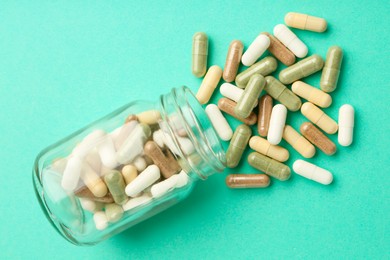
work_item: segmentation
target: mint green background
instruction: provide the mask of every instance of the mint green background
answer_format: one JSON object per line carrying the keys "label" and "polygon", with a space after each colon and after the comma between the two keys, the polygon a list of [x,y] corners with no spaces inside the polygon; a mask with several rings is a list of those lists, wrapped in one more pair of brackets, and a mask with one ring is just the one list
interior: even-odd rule
{"label": "mint green background", "polygon": [[[389,181],[389,70],[389,21],[390,6],[388,1],[257,1],[246,2],[206,1],[138,1],[0,1],[0,159],[1,168],[0,259],[88,259],[191,258],[196,259],[251,258],[320,258],[389,259],[390,232]],[[333,94],[334,104],[326,112],[337,120],[338,107],[348,102],[356,108],[355,143],[349,148],[340,148],[336,155],[329,157],[318,151],[311,161],[332,171],[336,179],[331,186],[323,186],[295,175],[287,183],[274,180],[270,188],[262,190],[229,190],[224,183],[226,173],[214,175],[207,181],[198,183],[193,193],[186,201],[153,218],[94,247],[77,247],[68,243],[55,232],[44,217],[33,194],[31,179],[31,169],[35,156],[41,149],[129,101],[147,96],[156,99],[158,94],[167,93],[170,89],[184,84],[196,91],[201,81],[191,75],[191,36],[198,31],[204,31],[210,36],[210,53],[209,64],[223,65],[230,40],[241,39],[247,47],[259,32],[272,30],[275,24],[283,23],[283,17],[289,11],[297,11],[325,17],[330,25],[327,32],[323,34],[293,30],[309,46],[310,54],[317,53],[324,57],[329,46],[338,44],[346,51],[339,87]],[[289,113],[288,122],[297,128],[305,119],[298,113]],[[239,168],[226,172],[256,173],[244,160]],[[320,74],[308,78],[307,82],[318,86]],[[288,165],[301,157],[293,151]],[[211,101],[216,102],[220,96],[217,92]],[[236,127],[237,122],[229,117],[229,122]]]}

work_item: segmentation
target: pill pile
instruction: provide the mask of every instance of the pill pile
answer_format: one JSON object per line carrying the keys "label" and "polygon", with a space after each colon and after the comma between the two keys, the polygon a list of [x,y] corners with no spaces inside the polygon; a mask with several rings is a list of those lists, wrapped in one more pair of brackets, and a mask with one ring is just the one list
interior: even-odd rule
{"label": "pill pile", "polygon": [[[204,32],[197,32],[193,37],[192,72],[196,77],[204,77],[196,96],[201,104],[207,104],[222,78],[225,82],[220,87],[220,92],[223,97],[219,99],[218,105],[208,104],[205,110],[222,141],[230,141],[226,154],[228,168],[236,168],[247,146],[254,150],[247,158],[249,165],[264,173],[248,174],[231,174],[226,177],[226,185],[231,188],[250,188],[267,187],[270,183],[270,176],[282,181],[288,180],[291,174],[290,168],[284,163],[289,157],[288,150],[278,145],[283,139],[304,158],[312,158],[316,152],[316,147],[327,155],[333,155],[336,151],[336,145],[325,135],[338,133],[338,143],[343,146],[349,146],[353,141],[354,109],[350,104],[343,104],[339,110],[338,123],[320,109],[329,107],[332,103],[332,98],[328,93],[333,92],[337,86],[343,55],[342,48],[333,45],[328,49],[326,60],[316,54],[306,57],[308,53],[308,46],[292,32],[288,27],[322,33],[327,29],[327,23],[325,19],[298,13],[288,13],[285,17],[285,24],[275,25],[272,34],[264,32],[257,36],[245,51],[243,43],[238,40],[233,40],[228,49],[224,70],[214,64],[207,71],[208,37]],[[332,172],[300,159],[294,162],[292,168],[297,174],[325,185],[330,184],[333,180]],[[288,111],[299,112],[311,122],[304,122],[298,131],[286,123]],[[322,70],[319,89],[304,83],[302,79]],[[233,131],[222,112],[235,118],[243,123]],[[277,78],[271,75],[277,68],[278,60],[288,67],[281,70]],[[257,123],[258,136],[253,134],[250,126]],[[249,67],[237,75],[240,64]],[[266,50],[272,55],[259,60]],[[292,84],[291,91],[286,85]],[[301,98],[308,101],[302,104]],[[273,106],[275,100],[280,103]],[[260,96],[264,89],[265,94]],[[297,58],[302,58],[297,63]]]}

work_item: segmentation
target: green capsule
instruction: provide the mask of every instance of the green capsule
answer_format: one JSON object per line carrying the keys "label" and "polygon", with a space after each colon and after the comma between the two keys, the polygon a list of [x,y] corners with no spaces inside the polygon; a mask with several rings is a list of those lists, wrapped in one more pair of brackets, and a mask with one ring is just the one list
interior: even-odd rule
{"label": "green capsule", "polygon": [[290,168],[286,165],[268,157],[256,152],[252,152],[248,157],[248,163],[253,167],[269,175],[282,181],[288,180],[290,177],[291,173]]}
{"label": "green capsule", "polygon": [[118,221],[122,218],[123,214],[123,208],[120,206],[114,203],[110,204],[107,204],[105,207],[105,213],[107,218],[109,222],[113,223]]}
{"label": "green capsule", "polygon": [[264,77],[262,75],[258,74],[254,74],[250,79],[243,93],[238,101],[236,107],[235,105],[234,113],[238,116],[242,118],[246,118],[249,116],[258,100],[260,94],[264,87],[266,82]]}
{"label": "green capsule", "polygon": [[266,82],[265,90],[269,95],[280,102],[288,108],[289,110],[293,111],[297,111],[301,108],[302,103],[299,97],[297,96],[290,90],[279,81],[275,78],[272,76],[268,76],[265,78],[267,83]]}
{"label": "green capsule", "polygon": [[264,76],[268,75],[273,72],[277,69],[277,63],[276,59],[270,56],[268,56],[254,64],[244,71],[238,74],[235,80],[237,87],[241,88],[245,88],[250,79],[252,75],[256,74],[260,74]]}
{"label": "green capsule", "polygon": [[280,72],[279,76],[279,80],[284,84],[289,84],[300,79],[308,76],[320,70],[321,70],[324,65],[324,62],[322,58],[318,55],[312,55],[298,62],[293,65],[288,67]]}
{"label": "green capsule", "polygon": [[243,124],[239,126],[238,126],[235,131],[231,140],[226,154],[227,166],[227,167],[232,168],[236,167],[241,159],[243,153],[247,145],[252,133],[251,129],[247,125]]}
{"label": "green capsule", "polygon": [[115,203],[122,205],[127,202],[128,198],[125,192],[125,183],[123,179],[122,175],[119,171],[115,170],[111,170],[113,171],[108,172],[104,177],[105,182],[111,194],[114,199]]}
{"label": "green capsule", "polygon": [[341,48],[337,46],[333,46],[328,49],[327,56],[324,68],[321,76],[320,87],[323,91],[328,92],[333,92],[336,88],[339,76],[340,70],[341,65],[343,57],[343,53]]}
{"label": "green capsule", "polygon": [[192,73],[197,77],[201,77],[205,75],[207,68],[208,46],[208,38],[206,34],[202,32],[198,32],[193,35],[192,57]]}

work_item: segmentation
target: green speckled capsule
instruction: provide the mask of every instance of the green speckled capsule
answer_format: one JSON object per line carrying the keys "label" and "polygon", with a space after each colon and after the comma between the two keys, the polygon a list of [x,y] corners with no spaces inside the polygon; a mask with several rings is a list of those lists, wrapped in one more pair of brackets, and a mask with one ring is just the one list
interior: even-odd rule
{"label": "green speckled capsule", "polygon": [[297,96],[290,90],[279,81],[275,78],[272,76],[268,76],[264,79],[266,79],[266,85],[264,89],[269,95],[280,102],[284,105],[291,111],[297,111],[301,108],[302,103],[299,97]]}
{"label": "green speckled capsule", "polygon": [[118,221],[122,218],[123,214],[123,208],[120,206],[114,203],[110,204],[107,204],[105,207],[105,213],[107,218],[109,222],[113,223]]}
{"label": "green speckled capsule", "polygon": [[125,192],[125,183],[123,179],[122,175],[119,171],[115,170],[111,170],[113,171],[108,172],[104,177],[105,182],[116,204],[122,205],[126,203],[128,199],[128,198]]}
{"label": "green speckled capsule", "polygon": [[290,178],[291,172],[290,168],[286,165],[268,157],[256,152],[252,152],[248,157],[248,163],[253,167],[273,177],[282,181],[288,180]]}
{"label": "green speckled capsule", "polygon": [[243,124],[239,126],[238,126],[235,131],[229,145],[226,155],[227,163],[227,167],[232,168],[236,167],[241,159],[243,153],[247,145],[252,133],[251,129],[247,126],[247,125]]}
{"label": "green speckled capsule", "polygon": [[276,59],[270,56],[268,56],[254,64],[244,71],[238,74],[235,80],[237,87],[241,88],[245,88],[251,77],[255,74],[260,74],[264,76],[268,75],[273,72],[277,69],[277,63]]}
{"label": "green speckled capsule", "polygon": [[300,79],[308,76],[320,70],[321,70],[324,65],[324,62],[322,58],[318,55],[313,55],[311,56],[306,58],[289,67],[288,67],[280,72],[279,76],[279,80],[284,84],[291,84],[291,83]]}
{"label": "green speckled capsule", "polygon": [[341,48],[337,46],[333,46],[328,49],[327,56],[324,68],[322,72],[320,84],[320,88],[325,92],[332,92],[336,89],[339,76],[340,72],[340,69],[343,57],[343,52]]}
{"label": "green speckled capsule", "polygon": [[234,113],[238,116],[242,118],[246,118],[249,116],[258,100],[260,94],[264,87],[266,82],[264,77],[263,76],[259,74],[254,74],[250,79],[243,93],[238,101],[236,107],[235,105]]}
{"label": "green speckled capsule", "polygon": [[192,57],[192,73],[197,77],[201,77],[205,75],[207,68],[208,46],[208,38],[206,34],[202,32],[198,32],[193,35]]}

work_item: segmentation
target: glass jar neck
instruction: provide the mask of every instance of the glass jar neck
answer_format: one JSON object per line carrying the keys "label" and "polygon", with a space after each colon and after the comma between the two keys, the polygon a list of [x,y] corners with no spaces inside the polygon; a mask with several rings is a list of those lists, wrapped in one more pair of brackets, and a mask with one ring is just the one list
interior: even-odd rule
{"label": "glass jar neck", "polygon": [[[172,89],[171,93],[160,96],[159,108],[164,126],[165,132],[168,132],[179,152],[181,157],[188,168],[197,174],[201,179],[205,179],[209,176],[217,172],[221,172],[225,169],[226,161],[225,153],[220,141],[205,111],[192,93],[186,86]],[[177,131],[179,128],[183,131],[194,147],[194,153],[190,154],[186,153],[181,145]]]}

